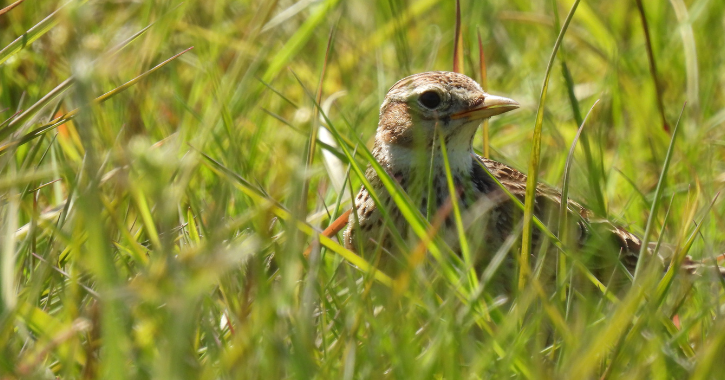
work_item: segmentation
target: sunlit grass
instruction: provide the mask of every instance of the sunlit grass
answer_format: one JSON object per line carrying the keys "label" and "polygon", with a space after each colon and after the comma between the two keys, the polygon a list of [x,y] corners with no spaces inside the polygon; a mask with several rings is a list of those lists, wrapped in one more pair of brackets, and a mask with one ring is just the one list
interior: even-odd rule
{"label": "sunlit grass", "polygon": [[[635,288],[603,292],[584,264],[583,254],[550,236],[565,254],[555,286],[532,279],[521,290],[503,294],[492,282],[505,254],[516,257],[521,251],[501,252],[473,278],[469,258],[461,258],[437,235],[435,211],[424,215],[370,154],[379,108],[387,89],[398,79],[419,71],[453,69],[456,2],[431,0],[374,2],[325,0],[317,2],[23,2],[0,17],[0,354],[0,378],[448,378],[719,378],[725,339],[723,281],[707,272],[695,278],[641,267]],[[676,254],[713,259],[725,250],[725,206],[718,194],[725,180],[724,2],[641,2],[650,36],[646,40],[637,1],[580,2],[555,57],[541,119],[539,180],[560,188],[567,171],[568,195],[642,236],[673,247]],[[485,54],[487,91],[518,100],[522,109],[489,120],[487,140],[491,157],[525,171],[531,159],[538,106],[549,58],[572,1],[516,1],[462,1],[462,55],[457,65],[472,78],[481,78],[478,33]],[[400,274],[375,271],[376,256],[370,252],[357,254],[318,233],[349,207],[371,163],[412,228],[395,236],[395,247],[409,253]],[[568,152],[586,111],[597,101],[572,156]],[[662,92],[654,86],[650,52]],[[193,46],[192,50],[154,70],[159,64]],[[473,149],[482,152],[484,138],[476,136]],[[347,92],[330,105],[324,101],[339,91]],[[685,102],[677,136],[671,134]],[[519,248],[521,236],[511,236],[510,243]],[[333,140],[317,132],[323,124]]]}

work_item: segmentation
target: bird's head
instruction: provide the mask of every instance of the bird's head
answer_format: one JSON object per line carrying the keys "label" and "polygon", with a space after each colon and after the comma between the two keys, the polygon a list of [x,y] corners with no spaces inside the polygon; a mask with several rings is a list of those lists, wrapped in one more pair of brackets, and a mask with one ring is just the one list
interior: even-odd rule
{"label": "bird's head", "polygon": [[416,74],[405,78],[394,84],[388,92],[380,109],[380,116],[376,139],[376,150],[394,160],[408,150],[415,148],[430,149],[434,142],[444,137],[448,152],[471,152],[472,139],[481,120],[518,108],[519,104],[511,99],[487,94],[476,81],[460,73],[435,71]]}

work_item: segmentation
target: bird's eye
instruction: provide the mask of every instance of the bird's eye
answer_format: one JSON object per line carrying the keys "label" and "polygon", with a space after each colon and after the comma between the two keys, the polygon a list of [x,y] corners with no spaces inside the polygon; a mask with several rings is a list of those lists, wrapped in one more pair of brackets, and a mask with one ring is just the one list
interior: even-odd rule
{"label": "bird's eye", "polygon": [[419,97],[418,101],[424,106],[429,109],[434,109],[438,107],[441,103],[441,98],[439,94],[435,91],[427,91],[422,93]]}

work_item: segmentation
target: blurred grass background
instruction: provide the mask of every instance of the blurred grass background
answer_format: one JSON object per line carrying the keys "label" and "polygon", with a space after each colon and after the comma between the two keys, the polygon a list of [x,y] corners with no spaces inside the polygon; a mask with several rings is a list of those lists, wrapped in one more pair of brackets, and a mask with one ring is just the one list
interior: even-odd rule
{"label": "blurred grass background", "polygon": [[[708,280],[675,282],[661,298],[651,297],[654,286],[632,291],[616,302],[597,293],[581,292],[574,307],[549,303],[532,292],[517,295],[516,306],[494,307],[498,294],[479,294],[492,313],[459,298],[455,285],[422,270],[415,273],[404,297],[389,290],[330,250],[315,251],[308,262],[301,254],[312,240],[294,217],[321,229],[349,206],[350,186],[340,189],[348,165],[338,146],[372,145],[379,107],[388,88],[401,77],[426,70],[452,70],[456,2],[437,0],[407,1],[218,1],[210,2],[26,1],[0,16],[0,88],[1,151],[0,378],[465,378],[719,378],[725,340],[721,282]],[[644,3],[661,94],[655,89],[642,21],[636,0],[582,1],[564,39],[549,86],[542,144],[541,181],[560,187],[568,149],[578,126],[561,63],[566,62],[582,115],[600,98],[585,128],[595,165],[588,167],[578,147],[571,177],[571,196],[642,235],[675,121],[687,101],[655,226],[656,238],[679,245],[702,222],[690,255],[713,258],[725,248],[725,203],[708,204],[723,187],[725,140],[725,3],[714,0],[675,0]],[[491,157],[523,170],[528,164],[535,115],[548,57],[572,0],[491,0],[462,2],[465,73],[479,81],[477,33],[481,34],[486,59],[488,91],[520,101],[522,109],[490,120]],[[314,100],[319,85],[328,118],[347,141],[322,140],[307,167],[309,139],[320,125]],[[100,104],[92,101],[193,45],[193,49]],[[278,201],[292,216],[285,221],[266,199]],[[73,120],[50,121],[80,107]],[[343,164],[323,158],[322,151],[337,153]],[[352,193],[361,183],[352,173]]]}

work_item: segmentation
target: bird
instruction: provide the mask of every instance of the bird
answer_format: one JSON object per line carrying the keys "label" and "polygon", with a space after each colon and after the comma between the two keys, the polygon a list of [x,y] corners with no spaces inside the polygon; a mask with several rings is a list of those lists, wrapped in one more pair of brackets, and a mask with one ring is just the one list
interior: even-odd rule
{"label": "bird", "polygon": [[[475,153],[472,146],[477,128],[484,119],[512,111],[521,106],[511,99],[486,93],[476,81],[461,73],[440,71],[430,71],[402,78],[389,89],[380,108],[379,119],[372,154],[381,167],[396,181],[425,215],[452,202],[441,147],[445,146],[458,204],[462,212],[472,224],[466,226],[467,234],[477,252],[478,268],[483,268],[491,257],[515,231],[520,222],[522,213],[502,187],[514,197],[524,201],[527,176],[514,168]],[[640,238],[626,229],[597,216],[576,201],[562,199],[561,191],[540,182],[536,188],[534,212],[541,221],[553,221],[562,203],[566,201],[571,239],[577,247],[593,246],[598,253],[592,256],[596,266],[606,268],[616,267],[619,261],[631,274],[634,270],[643,244]],[[355,252],[371,255],[377,251],[395,257],[395,246],[389,224],[385,223],[380,207],[386,207],[394,227],[403,238],[409,236],[407,223],[373,167],[369,166],[364,175],[380,201],[376,204],[368,189],[364,185],[355,196],[343,238],[345,247]],[[449,213],[439,234],[454,248],[460,243],[453,218]],[[534,227],[532,240],[535,252],[545,239],[538,229]],[[515,264],[509,260],[509,267]]]}

